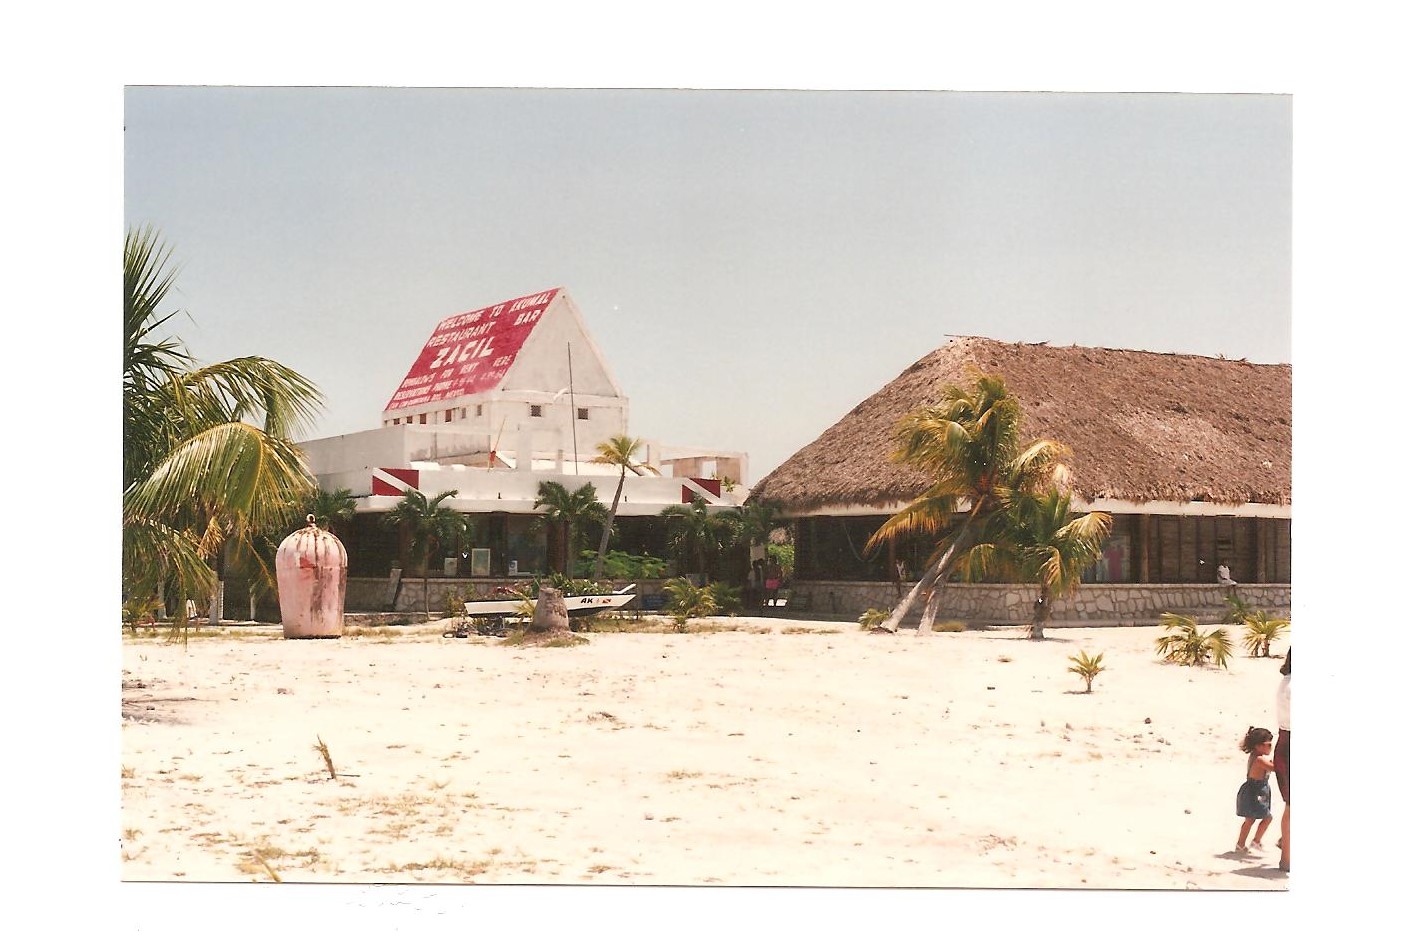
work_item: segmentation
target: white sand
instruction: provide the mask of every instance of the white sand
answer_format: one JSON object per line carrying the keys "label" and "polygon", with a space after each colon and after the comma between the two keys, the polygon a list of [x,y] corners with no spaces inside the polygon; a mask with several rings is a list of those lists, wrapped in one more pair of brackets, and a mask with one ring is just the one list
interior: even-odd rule
{"label": "white sand", "polygon": [[[494,639],[444,640],[431,628],[392,640],[286,641],[250,631],[181,644],[125,639],[121,875],[131,881],[266,881],[257,853],[283,882],[506,883],[1285,890],[1272,827],[1265,854],[1241,860],[1231,853],[1238,825],[1232,802],[1245,766],[1237,745],[1248,724],[1273,725],[1279,660],[1235,658],[1228,670],[1167,666],[1153,654],[1159,627],[1050,630],[1047,643],[1028,642],[1020,631],[869,635],[848,624],[747,620],[702,621],[703,634],[594,634],[579,648],[512,648]],[[1088,695],[1067,664],[1079,649],[1105,653],[1106,670]],[[333,781],[314,746],[319,735],[338,772]]]}

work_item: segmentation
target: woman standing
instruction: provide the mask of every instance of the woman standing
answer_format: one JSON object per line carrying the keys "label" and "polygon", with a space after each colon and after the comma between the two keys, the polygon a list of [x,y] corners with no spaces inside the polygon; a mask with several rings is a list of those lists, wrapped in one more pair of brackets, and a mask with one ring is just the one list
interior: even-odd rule
{"label": "woman standing", "polygon": [[1289,795],[1291,656],[1291,652],[1288,648],[1287,656],[1280,670],[1282,679],[1277,692],[1277,706],[1278,728],[1274,760],[1276,780],[1281,798],[1284,804],[1280,827],[1280,844],[1281,854],[1279,867],[1282,871],[1289,872],[1290,854],[1290,799]]}

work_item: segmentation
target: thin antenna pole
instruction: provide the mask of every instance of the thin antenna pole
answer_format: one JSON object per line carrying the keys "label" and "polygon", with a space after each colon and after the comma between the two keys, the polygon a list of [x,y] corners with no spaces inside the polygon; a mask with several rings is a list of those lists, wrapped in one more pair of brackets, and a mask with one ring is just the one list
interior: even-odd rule
{"label": "thin antenna pole", "polygon": [[576,428],[576,413],[574,397],[571,348],[571,342],[566,344],[568,355],[569,383],[569,391],[571,415],[571,430],[573,442],[574,464],[576,477],[579,473]]}

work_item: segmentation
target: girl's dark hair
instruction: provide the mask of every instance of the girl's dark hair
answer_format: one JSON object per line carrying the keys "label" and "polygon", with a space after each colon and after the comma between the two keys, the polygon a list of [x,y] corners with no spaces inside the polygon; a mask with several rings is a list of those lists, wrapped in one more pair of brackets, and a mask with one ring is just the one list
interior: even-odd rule
{"label": "girl's dark hair", "polygon": [[1291,649],[1288,648],[1287,656],[1279,671],[1281,675],[1290,676],[1291,674]]}
{"label": "girl's dark hair", "polygon": [[1272,740],[1273,734],[1269,729],[1257,726],[1250,726],[1242,741],[1240,747],[1243,752],[1251,752],[1255,747],[1263,742]]}

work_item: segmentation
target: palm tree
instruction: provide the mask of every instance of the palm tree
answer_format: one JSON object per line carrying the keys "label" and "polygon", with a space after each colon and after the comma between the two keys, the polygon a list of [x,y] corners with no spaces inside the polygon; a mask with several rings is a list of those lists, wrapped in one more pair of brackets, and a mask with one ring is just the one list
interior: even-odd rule
{"label": "palm tree", "polygon": [[463,515],[451,508],[441,506],[443,502],[458,493],[452,488],[430,498],[418,490],[406,489],[401,500],[386,516],[386,523],[398,527],[406,539],[412,567],[423,581],[424,609],[428,614],[428,565],[433,546],[438,544],[442,549],[463,539],[470,526]]}
{"label": "palm tree", "polygon": [[[752,556],[752,548],[767,543],[774,528],[777,511],[776,506],[749,499],[745,504],[724,512],[720,515],[730,524],[729,539],[736,552],[735,570],[737,576],[747,576],[750,568],[755,566]],[[758,588],[762,580],[762,574],[759,569],[755,577]]]}
{"label": "palm tree", "polygon": [[164,335],[175,312],[160,312],[176,277],[169,248],[148,228],[127,232],[124,245],[123,462],[122,578],[126,597],[170,588],[181,600],[210,598],[212,622],[221,619],[222,584],[218,573],[225,553],[254,556],[253,539],[286,525],[297,502],[314,488],[314,479],[292,440],[320,408],[320,393],[306,378],[277,362],[253,355],[199,367],[178,338]]}
{"label": "palm tree", "polygon": [[1040,641],[1054,601],[1071,595],[1081,583],[1082,573],[1099,561],[1102,545],[1111,530],[1111,516],[1101,512],[1089,512],[1075,516],[1071,508],[1071,492],[1054,487],[1042,493],[1017,493],[1007,498],[986,524],[987,541],[966,552],[965,571],[971,579],[989,575],[1017,575],[1038,584],[1039,591],[1034,610],[1031,638]]}
{"label": "palm tree", "polygon": [[324,530],[331,530],[334,526],[347,523],[353,518],[356,508],[356,502],[350,489],[342,488],[335,491],[319,490],[307,500],[309,510],[304,513],[314,514],[316,525]]}
{"label": "palm tree", "polygon": [[709,513],[706,499],[694,496],[689,504],[667,506],[658,515],[669,523],[668,542],[677,552],[683,564],[696,566],[699,572],[710,577],[709,566],[711,560],[734,535],[736,527],[731,515],[724,513]]}
{"label": "palm tree", "polygon": [[576,545],[580,544],[588,528],[606,517],[607,509],[597,499],[596,490],[590,482],[572,492],[556,481],[542,481],[538,486],[535,509],[545,508],[543,516],[546,523],[556,526],[561,563],[554,568],[554,572],[569,574],[574,560]]}
{"label": "palm tree", "polygon": [[749,499],[745,504],[726,513],[727,517],[733,521],[736,529],[733,539],[739,543],[745,542],[749,545],[766,544],[774,528],[777,514],[777,506]]}
{"label": "palm tree", "polygon": [[1288,619],[1270,616],[1263,611],[1254,611],[1244,616],[1244,624],[1247,628],[1243,636],[1243,644],[1251,648],[1251,657],[1271,657],[1270,647],[1291,626]]}
{"label": "palm tree", "polygon": [[[1042,438],[1021,451],[1017,440],[1021,411],[1000,377],[980,376],[967,391],[955,385],[946,386],[938,402],[915,410],[898,423],[892,460],[912,466],[933,477],[935,484],[890,518],[867,541],[867,554],[889,538],[918,533],[941,535],[920,581],[899,603],[886,622],[886,628],[896,631],[914,602],[922,595],[929,596],[918,627],[922,633],[932,629],[939,607],[943,583],[983,529],[986,519],[1005,502],[1005,492],[1025,492],[1043,489],[1066,475],[1067,446]],[[949,535],[954,516],[965,506],[969,510],[955,533]]]}
{"label": "palm tree", "polygon": [[620,466],[620,478],[604,523],[593,573],[593,580],[602,580],[605,558],[614,522],[621,498],[626,476],[629,471],[638,472],[649,470],[647,466],[636,460],[635,455],[642,446],[642,440],[625,435],[616,435],[596,446],[598,454],[592,459],[595,463]]}
{"label": "palm tree", "polygon": [[1209,633],[1202,632],[1194,617],[1167,612],[1162,614],[1161,623],[1169,632],[1155,640],[1156,652],[1168,661],[1181,665],[1196,666],[1204,665],[1208,659],[1221,668],[1227,668],[1228,659],[1232,658],[1234,645],[1225,629],[1219,628]]}

